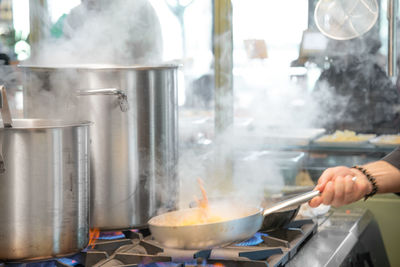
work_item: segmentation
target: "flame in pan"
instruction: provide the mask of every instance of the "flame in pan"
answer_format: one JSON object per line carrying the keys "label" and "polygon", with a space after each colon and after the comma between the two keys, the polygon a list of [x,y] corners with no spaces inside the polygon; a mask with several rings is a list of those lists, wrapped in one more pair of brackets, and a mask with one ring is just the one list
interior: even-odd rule
{"label": "flame in pan", "polygon": [[188,225],[193,225],[197,224],[210,223],[222,221],[225,220],[220,216],[216,214],[213,214],[210,210],[208,199],[206,191],[204,187],[204,183],[202,179],[198,178],[197,182],[198,182],[202,195],[202,199],[196,199],[199,209],[195,210],[198,212],[194,212],[189,215],[190,216],[185,216],[179,224],[179,225],[183,226]]}
{"label": "flame in pan", "polygon": [[209,204],[207,194],[204,187],[204,183],[202,179],[200,178],[198,178],[197,182],[198,182],[202,195],[202,199],[197,199],[198,206],[205,211],[209,210]]}

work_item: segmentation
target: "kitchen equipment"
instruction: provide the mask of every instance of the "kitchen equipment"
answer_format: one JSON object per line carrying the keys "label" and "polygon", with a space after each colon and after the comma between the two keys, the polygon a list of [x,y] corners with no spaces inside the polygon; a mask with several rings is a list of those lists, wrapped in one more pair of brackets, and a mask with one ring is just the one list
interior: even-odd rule
{"label": "kitchen equipment", "polygon": [[[9,261],[44,258],[76,253],[86,247],[88,242],[89,224],[89,122],[71,123],[59,120],[27,119],[13,119],[11,127],[0,128],[0,215],[0,259]],[[1,109],[3,114],[7,98],[3,98]],[[2,97],[6,91],[2,86]]]}
{"label": "kitchen equipment", "polygon": [[198,208],[186,209],[170,212],[156,216],[149,221],[149,228],[154,239],[163,245],[167,247],[185,249],[200,249],[230,244],[235,241],[239,241],[247,239],[254,235],[262,226],[264,218],[275,212],[291,206],[300,204],[306,202],[319,194],[319,191],[311,191],[283,201],[263,210],[256,207],[247,206],[243,202],[239,203],[221,203],[220,205],[210,206],[210,213],[215,215],[218,211],[222,216],[224,220],[218,222],[178,226],[175,223],[183,218],[192,216],[195,213],[201,212]]}
{"label": "kitchen equipment", "polygon": [[160,208],[167,210],[175,207],[175,200],[177,187],[176,168],[178,155],[177,126],[177,65],[131,66],[101,65],[64,65],[62,66],[20,66],[25,73],[24,86],[24,110],[27,116],[51,118],[74,118],[92,121],[91,140],[91,227],[103,230],[135,228],[145,226],[148,220]]}
{"label": "kitchen equipment", "polygon": [[314,14],[315,23],[320,31],[325,35],[330,38],[338,40],[349,40],[360,36],[369,31],[376,22],[379,14],[379,7],[376,0],[319,0],[316,6]]}

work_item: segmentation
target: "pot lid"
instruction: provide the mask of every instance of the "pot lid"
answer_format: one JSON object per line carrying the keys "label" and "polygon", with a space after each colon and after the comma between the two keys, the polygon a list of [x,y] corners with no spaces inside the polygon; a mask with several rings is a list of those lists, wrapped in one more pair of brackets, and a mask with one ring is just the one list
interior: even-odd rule
{"label": "pot lid", "polygon": [[165,69],[178,68],[182,65],[178,64],[166,63],[161,64],[137,65],[127,65],[105,64],[37,64],[17,65],[21,68],[32,69],[72,69],[93,70],[108,70],[112,69],[119,70],[144,70]]}

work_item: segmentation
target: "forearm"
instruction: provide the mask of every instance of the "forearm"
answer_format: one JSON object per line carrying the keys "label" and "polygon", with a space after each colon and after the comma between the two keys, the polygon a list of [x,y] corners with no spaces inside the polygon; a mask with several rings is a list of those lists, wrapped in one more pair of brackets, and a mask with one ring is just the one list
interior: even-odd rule
{"label": "forearm", "polygon": [[400,192],[400,170],[384,160],[380,160],[375,162],[369,163],[362,166],[365,170],[366,169],[371,176],[375,177],[378,188],[378,193],[391,193]]}

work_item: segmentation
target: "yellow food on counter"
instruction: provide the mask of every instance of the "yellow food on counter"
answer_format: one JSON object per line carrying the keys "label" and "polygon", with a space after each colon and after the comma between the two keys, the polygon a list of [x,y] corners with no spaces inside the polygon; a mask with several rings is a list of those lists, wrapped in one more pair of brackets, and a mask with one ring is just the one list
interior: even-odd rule
{"label": "yellow food on counter", "polygon": [[344,130],[344,131],[337,130],[336,132],[331,135],[326,135],[322,137],[317,140],[319,142],[358,142],[367,141],[376,135],[366,134],[357,134],[356,132],[348,130]]}
{"label": "yellow food on counter", "polygon": [[375,142],[381,144],[395,145],[400,144],[400,135],[383,135],[378,137],[379,139]]}

